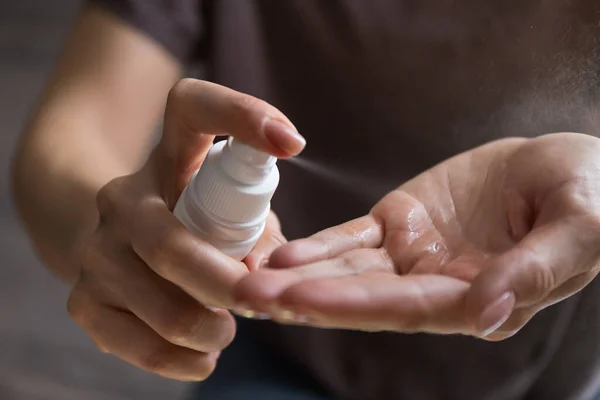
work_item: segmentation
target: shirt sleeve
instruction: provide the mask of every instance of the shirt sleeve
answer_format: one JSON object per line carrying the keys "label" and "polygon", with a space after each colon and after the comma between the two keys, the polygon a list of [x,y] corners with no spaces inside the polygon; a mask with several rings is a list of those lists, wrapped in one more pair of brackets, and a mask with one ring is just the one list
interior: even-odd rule
{"label": "shirt sleeve", "polygon": [[195,61],[204,57],[206,52],[205,47],[208,25],[206,17],[208,13],[207,6],[208,1],[196,0],[87,0],[88,2],[99,6],[112,13],[125,22],[148,35],[181,61],[185,63]]}

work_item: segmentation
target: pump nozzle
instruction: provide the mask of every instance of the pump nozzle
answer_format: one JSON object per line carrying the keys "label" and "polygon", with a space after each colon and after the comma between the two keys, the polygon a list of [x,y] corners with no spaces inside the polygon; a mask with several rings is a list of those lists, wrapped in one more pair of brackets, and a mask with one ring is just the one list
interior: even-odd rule
{"label": "pump nozzle", "polygon": [[277,160],[275,157],[254,148],[231,137],[230,137],[225,146],[221,158],[221,164],[226,173],[239,182],[245,184],[256,184],[261,182],[268,177]]}

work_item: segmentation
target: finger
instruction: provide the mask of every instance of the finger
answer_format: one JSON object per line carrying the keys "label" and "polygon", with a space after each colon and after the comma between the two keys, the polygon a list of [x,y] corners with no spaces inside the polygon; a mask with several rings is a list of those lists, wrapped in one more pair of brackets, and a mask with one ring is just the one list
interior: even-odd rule
{"label": "finger", "polygon": [[118,306],[128,309],[165,339],[176,345],[204,352],[215,352],[221,350],[232,342],[235,331],[235,322],[226,310],[212,311],[204,307],[180,288],[158,276],[130,249],[119,250],[96,247],[92,251],[88,250],[86,261],[100,273],[105,288],[116,295],[120,301]]}
{"label": "finger", "polygon": [[348,251],[363,248],[375,248],[381,246],[383,238],[383,230],[382,225],[372,214],[365,216],[325,230],[306,238],[291,242],[274,251],[269,261],[270,268],[286,268],[331,258]]}
{"label": "finger", "polygon": [[278,304],[282,318],[287,318],[317,326],[376,331],[451,333],[470,333],[464,319],[464,297],[468,290],[470,284],[453,278],[436,275],[415,275],[399,276],[386,273],[376,272],[339,278],[306,281],[291,287],[279,297]]}
{"label": "finger", "polygon": [[281,232],[281,228],[279,220],[274,212],[271,211],[267,218],[264,232],[252,250],[244,260],[245,263],[250,271],[255,271],[265,266],[270,256],[273,251],[287,242],[287,241]]}
{"label": "finger", "polygon": [[534,315],[546,308],[563,300],[571,296],[580,290],[588,284],[594,279],[595,275],[594,271],[588,271],[572,278],[567,281],[549,294],[545,300],[540,303],[527,307],[514,309],[507,321],[500,326],[497,330],[485,337],[486,340],[495,341],[503,340],[513,336],[521,329],[532,319]]}
{"label": "finger", "polygon": [[393,272],[393,265],[384,249],[361,249],[349,251],[338,257],[298,267],[286,269],[264,269],[252,273],[238,283],[235,290],[235,296],[238,307],[244,308],[263,313],[270,313],[277,297],[288,288],[301,282],[319,279],[325,279],[353,275],[370,271],[382,271]]}
{"label": "finger", "polygon": [[512,249],[490,260],[489,264],[474,281],[468,297],[466,312],[468,320],[476,331],[482,336],[486,336],[498,329],[510,316],[514,308],[521,308],[543,303],[553,291],[575,275],[591,269],[598,258],[598,238],[585,229],[583,225],[573,220],[565,222],[561,221],[535,229]]}
{"label": "finger", "polygon": [[[278,157],[288,157],[298,154],[305,145],[305,141],[298,133],[291,121],[281,112],[270,104],[254,97],[214,83],[193,79],[182,79],[171,91],[168,98],[165,116],[166,129],[175,128],[187,129],[189,133],[211,133],[219,135],[231,135],[258,149],[272,154]],[[168,137],[171,132],[164,132]]]}
{"label": "finger", "polygon": [[222,253],[209,244],[197,238],[184,227],[172,214],[161,199],[157,197],[146,199],[143,204],[139,206],[130,228],[130,237],[133,249],[148,266],[158,275],[180,287],[202,304],[213,307],[228,308],[232,306],[232,290],[235,283],[249,272],[246,266]]}
{"label": "finger", "polygon": [[86,330],[93,340],[104,352],[108,352],[140,368],[167,378],[185,381],[201,381],[207,378],[214,369],[218,353],[204,353],[177,346],[165,340],[135,316],[127,312],[106,306],[94,305],[89,301],[85,305],[79,300],[70,300],[71,306],[69,310],[73,319],[77,322]]}
{"label": "finger", "polygon": [[449,252],[445,243],[441,238],[439,232],[435,229],[427,229],[420,231],[393,230],[387,233],[384,246],[389,249],[390,255],[395,260],[397,272],[401,274],[433,274],[437,273],[442,274],[446,268],[449,258]]}
{"label": "finger", "polygon": [[191,175],[200,165],[213,141],[214,135],[230,135],[249,145],[278,157],[288,157],[298,154],[305,145],[305,141],[285,115],[269,104],[256,98],[210,82],[192,79],[182,79],[169,93],[164,119],[163,136],[155,152],[156,156],[161,160],[160,165],[168,171],[164,176],[166,184],[174,185],[176,190],[181,191],[188,181]]}
{"label": "finger", "polygon": [[[127,296],[123,299],[131,311],[165,339],[176,345],[207,353],[221,351],[232,342],[235,332],[235,322],[232,316],[225,310],[221,309],[209,310],[201,305],[180,289],[178,294],[169,294],[168,291],[177,292],[177,287],[159,292],[149,292],[144,296],[138,291],[136,296]],[[151,301],[147,301],[151,296],[154,297]]]}
{"label": "finger", "polygon": [[389,193],[373,208],[372,213],[385,222],[385,237],[383,245],[389,252],[396,265],[397,273],[432,274],[441,273],[450,257],[448,248],[436,225],[433,221],[431,214],[425,204],[406,191],[398,189]]}
{"label": "finger", "polygon": [[493,342],[501,341],[509,338],[517,334],[534,316],[538,312],[537,307],[527,307],[520,309],[515,309],[509,318],[500,328],[489,334],[479,338]]}

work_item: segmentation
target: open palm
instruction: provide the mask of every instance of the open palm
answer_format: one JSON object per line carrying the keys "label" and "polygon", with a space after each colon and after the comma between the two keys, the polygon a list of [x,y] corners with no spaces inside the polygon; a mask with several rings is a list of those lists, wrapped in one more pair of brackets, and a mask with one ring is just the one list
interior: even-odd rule
{"label": "open palm", "polygon": [[552,134],[533,139],[506,139],[491,143],[447,160],[394,190],[377,203],[368,215],[282,246],[272,254],[268,268],[250,274],[239,283],[237,293],[241,306],[283,321],[327,327],[408,332],[460,333],[500,339],[513,335],[538,311],[580,290],[594,278],[600,266],[600,139],[580,134]]}

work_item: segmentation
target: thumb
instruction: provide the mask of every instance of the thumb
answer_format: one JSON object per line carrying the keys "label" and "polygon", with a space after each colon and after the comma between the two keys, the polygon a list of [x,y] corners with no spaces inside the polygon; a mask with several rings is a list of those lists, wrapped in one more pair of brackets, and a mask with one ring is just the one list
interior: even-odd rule
{"label": "thumb", "polygon": [[274,251],[279,247],[287,242],[287,241],[281,232],[281,228],[279,220],[274,212],[271,211],[266,221],[265,230],[254,248],[244,260],[250,271],[255,271],[264,266],[272,253]]}
{"label": "thumb", "polygon": [[553,291],[574,276],[585,272],[596,259],[598,238],[586,232],[582,224],[564,220],[536,228],[512,249],[492,259],[473,282],[466,300],[466,319],[480,336],[484,337],[490,335],[506,322],[516,308],[521,308],[547,302]]}
{"label": "thumb", "polygon": [[286,116],[274,107],[263,101],[253,97],[213,83],[192,79],[184,79],[174,86],[168,96],[164,119],[163,135],[153,154],[163,196],[172,207],[194,172],[199,168],[212,144],[216,135],[230,135],[253,147],[277,157],[289,157],[300,153],[305,145],[305,141]]}

